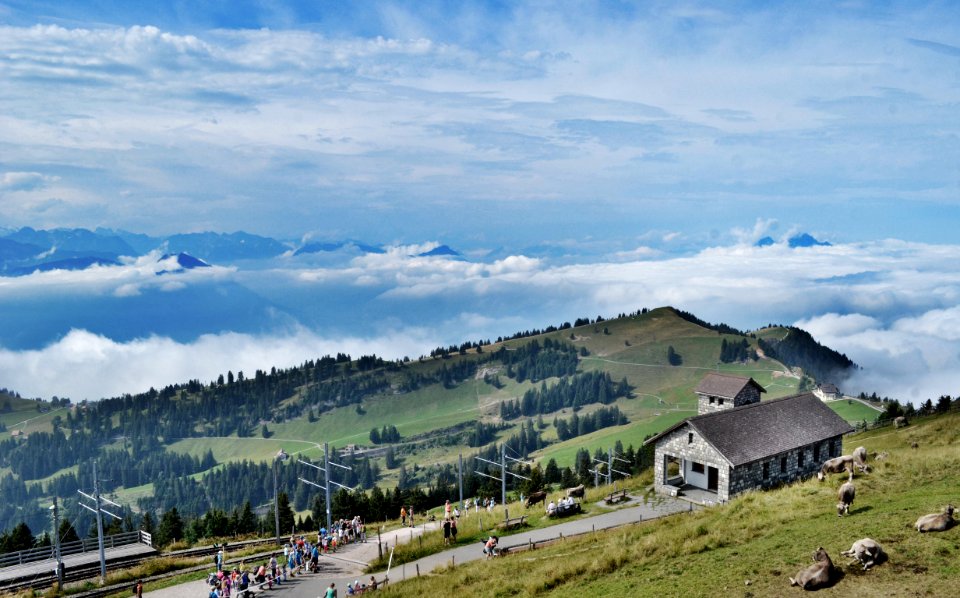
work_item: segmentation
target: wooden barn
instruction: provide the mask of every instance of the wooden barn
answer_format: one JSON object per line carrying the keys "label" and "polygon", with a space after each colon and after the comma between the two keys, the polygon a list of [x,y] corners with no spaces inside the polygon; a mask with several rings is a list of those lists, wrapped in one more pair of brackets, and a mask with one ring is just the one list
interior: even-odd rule
{"label": "wooden barn", "polygon": [[751,378],[709,373],[697,387],[699,414],[675,425],[645,442],[655,446],[654,477],[656,491],[675,495],[687,493],[705,502],[723,502],[744,491],[772,487],[816,474],[824,460],[841,455],[843,435],[855,430],[811,392],[760,402],[764,389]]}

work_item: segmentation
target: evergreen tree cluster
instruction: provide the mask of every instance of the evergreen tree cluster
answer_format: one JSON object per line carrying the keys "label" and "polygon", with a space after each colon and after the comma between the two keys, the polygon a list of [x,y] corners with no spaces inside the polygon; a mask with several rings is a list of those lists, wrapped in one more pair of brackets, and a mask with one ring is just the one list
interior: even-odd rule
{"label": "evergreen tree cluster", "polygon": [[595,403],[608,404],[613,402],[619,397],[628,396],[631,389],[625,377],[620,383],[614,383],[607,372],[594,371],[563,378],[548,388],[544,382],[538,389],[530,389],[518,400],[501,402],[500,415],[505,420],[520,417],[531,417],[541,414],[547,414],[566,408],[578,409],[584,405]]}
{"label": "evergreen tree cluster", "polygon": [[578,356],[577,349],[572,345],[547,338],[541,343],[536,340],[511,350],[502,347],[492,355],[507,368],[507,376],[514,379],[518,382],[529,380],[536,382],[552,377],[572,376],[575,372],[578,364]]}
{"label": "evergreen tree cluster", "polygon": [[732,341],[728,342],[724,338],[721,343],[720,361],[724,363],[742,362],[751,359],[757,359],[756,351],[751,348],[746,338],[742,338],[738,341]]}
{"label": "evergreen tree cluster", "polygon": [[676,315],[685,320],[692,323],[707,329],[713,330],[721,334],[726,334],[740,336],[747,336],[746,333],[724,323],[712,324],[703,320],[688,312],[675,308],[671,308]]}
{"label": "evergreen tree cluster", "polygon": [[794,327],[789,327],[787,335],[781,340],[765,340],[758,337],[758,344],[767,357],[776,359],[788,365],[802,368],[805,373],[819,380],[834,381],[839,381],[846,378],[850,369],[858,367],[847,356],[820,344],[807,331]]}
{"label": "evergreen tree cluster", "polygon": [[616,406],[612,406],[599,409],[590,414],[581,416],[575,412],[570,419],[555,418],[554,423],[559,440],[563,441],[590,433],[599,429],[630,423],[627,418]]}
{"label": "evergreen tree cluster", "polygon": [[384,425],[382,429],[372,428],[369,435],[369,439],[374,445],[396,443],[401,441],[401,436],[397,429],[394,425]]}

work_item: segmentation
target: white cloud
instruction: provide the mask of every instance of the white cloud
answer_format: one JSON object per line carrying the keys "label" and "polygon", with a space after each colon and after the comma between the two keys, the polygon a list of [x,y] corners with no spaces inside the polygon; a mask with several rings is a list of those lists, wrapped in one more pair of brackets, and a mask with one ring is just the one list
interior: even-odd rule
{"label": "white cloud", "polygon": [[44,186],[49,183],[59,180],[59,177],[46,175],[36,172],[5,172],[0,178],[0,190],[15,191],[30,191]]}
{"label": "white cloud", "polygon": [[412,329],[387,330],[373,338],[348,337],[327,338],[302,330],[283,336],[260,336],[232,333],[205,335],[190,343],[178,343],[168,338],[153,337],[122,343],[82,330],[73,330],[62,339],[40,350],[17,352],[0,349],[0,377],[9,388],[14,388],[24,396],[61,397],[96,399],[143,391],[193,379],[209,381],[228,371],[241,371],[250,376],[257,369],[268,370],[272,367],[290,367],[324,355],[343,352],[357,357],[374,353],[388,359],[420,356],[440,343],[431,340],[424,330]]}

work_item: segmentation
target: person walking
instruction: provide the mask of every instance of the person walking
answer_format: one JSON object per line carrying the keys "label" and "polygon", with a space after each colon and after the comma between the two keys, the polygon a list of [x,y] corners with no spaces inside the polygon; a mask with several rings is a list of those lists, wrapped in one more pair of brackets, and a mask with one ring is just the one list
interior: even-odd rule
{"label": "person walking", "polygon": [[407,512],[405,507],[401,505],[400,515],[401,521],[401,525],[405,527],[406,526],[406,522]]}

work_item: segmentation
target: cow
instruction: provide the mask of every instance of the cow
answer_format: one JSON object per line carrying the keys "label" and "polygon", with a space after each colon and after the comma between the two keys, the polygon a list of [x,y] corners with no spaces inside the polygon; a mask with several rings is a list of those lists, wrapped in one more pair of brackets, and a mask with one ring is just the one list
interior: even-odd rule
{"label": "cow", "polygon": [[838,518],[847,513],[854,500],[856,491],[853,483],[852,482],[852,474],[851,478],[840,487],[838,491],[838,499],[837,510]]}
{"label": "cow", "polygon": [[864,473],[868,472],[867,459],[867,452],[864,446],[859,446],[853,451],[852,456],[854,461],[854,465],[862,472]]}
{"label": "cow", "polygon": [[953,517],[954,507],[949,504],[942,513],[924,515],[918,519],[915,526],[920,533],[935,531],[945,531],[951,528],[955,523]]}
{"label": "cow", "polygon": [[572,497],[583,498],[585,494],[585,486],[582,484],[578,485],[578,486],[566,489],[566,497]]}
{"label": "cow", "polygon": [[907,418],[903,416],[899,416],[894,419],[893,424],[894,422],[894,427],[898,429],[909,425],[909,422]]}
{"label": "cow", "polygon": [[876,563],[880,562],[884,555],[882,548],[876,541],[869,538],[864,538],[855,542],[849,550],[840,552],[843,556],[853,557],[862,564],[865,571]]}
{"label": "cow", "polygon": [[820,546],[813,554],[814,564],[798,572],[796,578],[790,577],[791,586],[799,586],[805,590],[814,590],[826,587],[830,584],[833,568],[833,564],[827,552]]}
{"label": "cow", "polygon": [[820,470],[817,474],[818,480],[822,481],[826,478],[826,474],[833,473],[841,473],[845,471],[852,475],[854,467],[854,458],[849,455],[844,455],[839,457],[833,458],[828,460],[823,463]]}
{"label": "cow", "polygon": [[529,495],[526,500],[525,506],[529,508],[529,507],[539,503],[545,502],[547,495],[546,491],[537,491]]}

